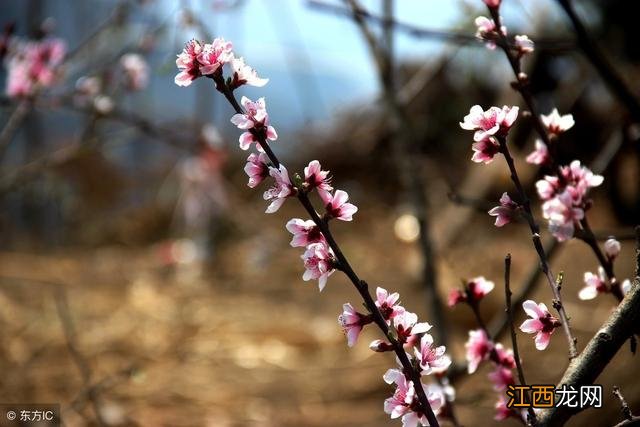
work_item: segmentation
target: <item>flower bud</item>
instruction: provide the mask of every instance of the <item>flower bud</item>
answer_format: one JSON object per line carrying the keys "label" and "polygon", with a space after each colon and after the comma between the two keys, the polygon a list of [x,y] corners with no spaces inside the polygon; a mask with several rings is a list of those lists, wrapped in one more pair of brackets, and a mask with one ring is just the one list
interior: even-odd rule
{"label": "flower bud", "polygon": [[604,244],[605,253],[610,260],[614,260],[618,255],[620,253],[621,247],[620,242],[613,238],[609,238]]}

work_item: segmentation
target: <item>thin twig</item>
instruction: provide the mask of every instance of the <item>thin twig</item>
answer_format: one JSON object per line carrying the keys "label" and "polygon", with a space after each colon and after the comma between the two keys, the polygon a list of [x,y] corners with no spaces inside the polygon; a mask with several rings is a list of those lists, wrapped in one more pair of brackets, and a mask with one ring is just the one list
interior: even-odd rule
{"label": "thin twig", "polygon": [[[462,46],[483,47],[478,38],[465,32],[459,32],[420,27],[393,19],[390,20],[371,13],[361,8],[359,14],[364,20],[381,26],[390,25],[395,29],[413,37],[438,40],[447,43],[451,43]],[[535,38],[536,46],[545,51],[559,52],[575,50],[576,45],[575,41],[566,39]],[[351,17],[352,11],[344,7],[318,0],[307,0],[307,5],[311,8],[338,16]]]}
{"label": "thin twig", "polygon": [[613,386],[613,393],[620,401],[621,405],[621,409],[623,416],[625,419],[630,421],[633,419],[633,415],[631,410],[629,406],[624,397],[620,391],[619,387],[615,386]]}
{"label": "thin twig", "polygon": [[504,137],[497,137],[500,145],[500,150],[504,157],[510,171],[511,178],[519,194],[528,224],[531,232],[533,244],[540,261],[540,266],[545,276],[554,296],[554,307],[558,313],[562,324],[563,330],[567,339],[569,350],[569,358],[571,359],[577,356],[576,339],[573,335],[570,328],[569,319],[562,303],[562,299],[549,264],[546,253],[540,239],[539,228],[531,210],[530,201],[521,183],[512,157]]}
{"label": "thin twig", "polygon": [[56,308],[63,330],[67,347],[70,354],[80,373],[84,388],[87,392],[87,397],[91,403],[96,416],[96,420],[100,426],[108,425],[102,417],[98,395],[92,387],[92,373],[89,363],[78,349],[75,328],[70,313],[66,293],[62,287],[57,287],[54,293]]}
{"label": "thin twig", "polygon": [[0,159],[2,159],[11,142],[14,135],[19,128],[23,121],[31,110],[31,99],[21,99],[18,103],[0,132]]}
{"label": "thin twig", "polygon": [[[397,357],[405,373],[414,385],[421,411],[426,417],[431,426],[438,427],[439,423],[430,405],[425,392],[422,386],[420,373],[411,363],[402,345],[394,336],[371,296],[366,282],[360,279],[353,269],[330,231],[327,221],[321,219],[311,203],[306,192],[298,190],[297,198],[321,232],[334,253],[340,269],[349,279],[361,296],[367,308],[372,315],[374,322],[381,330],[392,346]],[[213,77],[217,88],[225,97],[238,114],[244,114],[233,93],[226,84],[221,74]],[[280,161],[270,147],[264,135],[256,134],[259,144],[275,167],[279,167]]]}
{"label": "thin twig", "polygon": [[[357,0],[347,0],[352,12],[353,19],[364,36],[372,56],[377,66],[379,79],[383,94],[385,105],[393,120],[395,139],[392,146],[396,160],[397,171],[419,226],[419,245],[423,259],[423,282],[427,295],[427,300],[430,312],[437,327],[434,332],[439,342],[446,346],[448,341],[447,324],[444,314],[444,304],[438,291],[437,280],[436,259],[430,229],[430,223],[428,215],[428,202],[425,195],[426,184],[421,177],[421,169],[417,160],[418,156],[416,138],[416,130],[405,109],[398,100],[394,76],[394,66],[390,49],[392,45],[392,38],[390,34],[385,34],[387,47],[382,45],[368,26],[364,18],[367,13],[362,7]],[[393,29],[388,25],[387,31]]]}
{"label": "thin twig", "polygon": [[[525,378],[519,353],[515,328],[514,324],[511,300],[512,293],[510,287],[511,256],[509,253],[505,258],[505,271],[504,276],[506,307],[506,312],[510,328],[512,347],[514,354],[514,358],[516,365],[519,381],[521,385],[527,385]],[[527,408],[529,424],[536,425],[536,417],[533,408],[529,405]]]}

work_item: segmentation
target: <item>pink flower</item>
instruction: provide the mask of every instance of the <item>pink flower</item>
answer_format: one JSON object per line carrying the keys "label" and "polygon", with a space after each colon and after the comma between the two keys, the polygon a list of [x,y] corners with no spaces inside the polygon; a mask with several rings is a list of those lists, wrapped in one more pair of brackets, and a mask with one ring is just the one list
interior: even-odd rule
{"label": "pink flower", "polygon": [[547,164],[550,160],[548,148],[541,140],[537,139],[535,142],[535,150],[529,154],[526,158],[526,162],[532,164],[538,165],[542,165]]}
{"label": "pink flower", "polygon": [[412,345],[417,341],[418,335],[428,332],[433,327],[427,322],[418,323],[418,318],[416,314],[407,311],[403,311],[394,317],[393,320],[394,326],[397,332],[399,342],[408,345]]}
{"label": "pink flower", "polygon": [[270,166],[270,174],[275,180],[274,185],[266,191],[264,192],[263,196],[264,200],[272,201],[266,210],[266,213],[275,213],[282,205],[286,198],[290,197],[296,194],[296,190],[291,183],[286,167],[281,163],[279,169]]}
{"label": "pink flower", "polygon": [[270,80],[268,79],[258,77],[257,72],[251,67],[245,64],[244,59],[241,57],[231,59],[231,67],[233,71],[233,78],[231,84],[231,88],[234,89],[245,84],[257,87],[262,87]]}
{"label": "pink flower", "polygon": [[580,207],[575,205],[574,200],[570,191],[566,191],[543,203],[542,207],[543,213],[543,217],[548,220],[549,225],[549,229],[553,236],[560,241],[565,241],[573,237],[575,228],[575,222],[579,221],[584,218],[584,210]]}
{"label": "pink flower", "polygon": [[487,138],[487,139],[473,143],[472,146],[473,154],[471,160],[476,163],[483,163],[488,164],[492,162],[494,157],[501,150],[498,144],[494,142],[493,138]]}
{"label": "pink flower", "polygon": [[255,102],[244,96],[241,99],[241,103],[245,110],[245,114],[236,114],[231,118],[231,122],[239,128],[246,131],[239,138],[240,149],[247,150],[254,141],[258,146],[259,151],[263,151],[259,142],[262,140],[268,140],[273,141],[277,140],[277,134],[274,128],[269,125],[269,117],[266,111],[266,106],[264,98],[260,98]]}
{"label": "pink flower", "polygon": [[[495,42],[499,37],[495,23],[492,19],[487,18],[483,16],[480,16],[475,19],[475,24],[477,28],[476,37],[485,41],[488,49],[494,50],[496,46]],[[505,26],[501,26],[501,32],[505,35],[507,34],[507,30]]]}
{"label": "pink flower", "polygon": [[443,372],[451,365],[451,359],[445,355],[446,348],[443,346],[433,347],[434,339],[429,333],[422,336],[420,343],[420,349],[414,349],[415,355],[422,370],[422,375],[427,375],[433,372]]}
{"label": "pink flower", "polygon": [[380,287],[377,287],[376,292],[376,299],[375,303],[384,318],[388,321],[398,315],[404,312],[405,310],[402,306],[398,305],[399,297],[400,297],[398,293],[389,294],[388,291]]}
{"label": "pink flower", "polygon": [[544,303],[536,304],[533,300],[528,300],[523,303],[523,308],[525,311],[531,318],[526,320],[521,324],[520,329],[526,333],[536,334],[535,341],[536,347],[538,350],[542,350],[546,349],[549,343],[551,335],[560,324],[559,320],[551,315]]}
{"label": "pink flower", "polygon": [[474,105],[470,110],[469,114],[465,116],[460,124],[461,128],[468,130],[475,130],[474,139],[477,142],[486,140],[490,136],[498,135],[505,136],[515,121],[520,108],[516,106],[512,107],[504,106],[501,108],[494,106],[485,111],[478,105]]}
{"label": "pink flower", "polygon": [[257,186],[270,174],[269,169],[269,161],[268,156],[264,153],[257,154],[251,153],[247,159],[247,162],[244,168],[245,173],[249,176],[249,180],[247,185],[251,188],[255,188]]}
{"label": "pink flower", "polygon": [[607,283],[607,280],[605,272],[603,268],[599,266],[598,271],[598,275],[588,272],[584,272],[584,280],[585,286],[579,291],[578,297],[582,300],[589,300],[593,299],[600,293],[607,293],[609,290]]}
{"label": "pink flower", "polygon": [[304,265],[306,270],[303,276],[303,280],[306,281],[313,279],[318,279],[320,292],[322,291],[326,285],[327,279],[335,270],[336,261],[334,257],[333,252],[329,246],[323,242],[319,242],[308,245],[305,252],[301,257],[304,261]]}
{"label": "pink flower", "polygon": [[348,194],[342,190],[336,190],[334,195],[326,191],[320,191],[319,194],[325,205],[326,211],[326,216],[329,218],[335,218],[344,221],[352,221],[352,216],[357,212],[358,208],[354,205],[350,203],[347,203],[348,199]]}
{"label": "pink flower", "polygon": [[448,296],[448,305],[449,307],[453,307],[458,304],[462,302],[466,302],[467,300],[466,293],[458,289],[455,289],[451,290]]}
{"label": "pink flower", "polygon": [[490,291],[494,289],[494,283],[485,279],[483,276],[479,276],[470,280],[466,283],[464,292],[458,290],[454,290],[449,293],[448,304],[451,307],[461,302],[477,303],[487,295]]}
{"label": "pink flower", "polygon": [[516,368],[516,365],[513,352],[511,349],[505,349],[501,343],[497,343],[494,348],[497,359],[495,361],[497,364],[506,368],[512,369]]}
{"label": "pink flower", "polygon": [[143,89],[147,86],[149,79],[149,69],[146,61],[141,55],[133,53],[129,53],[122,56],[120,60],[120,63],[125,74],[127,87],[131,90],[138,91]]}
{"label": "pink flower", "polygon": [[465,345],[466,353],[466,359],[468,363],[468,373],[471,374],[475,372],[481,362],[487,358],[493,347],[493,345],[482,329],[469,331],[469,339]]}
{"label": "pink flower", "polygon": [[621,248],[620,242],[613,238],[608,238],[604,244],[604,250],[607,257],[612,262],[619,255]]}
{"label": "pink flower", "polygon": [[500,6],[501,0],[484,0],[484,2],[488,7],[492,8],[496,8]]}
{"label": "pink flower", "polygon": [[234,56],[232,50],[232,43],[226,41],[222,38],[217,38],[210,44],[205,44],[197,56],[197,61],[199,65],[199,71],[201,75],[211,75],[217,71],[226,63],[230,62]]}
{"label": "pink flower", "polygon": [[494,390],[498,391],[502,391],[506,390],[509,385],[514,385],[515,383],[512,370],[498,365],[488,376],[494,387]]}
{"label": "pink flower", "polygon": [[521,56],[534,51],[534,42],[527,37],[529,36],[523,35],[515,35],[515,46]]}
{"label": "pink flower", "polygon": [[197,58],[202,53],[202,45],[196,40],[191,40],[186,43],[185,47],[182,52],[177,55],[176,65],[180,71],[175,77],[174,81],[176,85],[185,87],[190,85],[192,81],[201,76],[199,65]]}
{"label": "pink flower", "polygon": [[343,313],[338,316],[338,321],[342,328],[347,338],[349,348],[354,346],[363,327],[363,326],[372,322],[371,316],[364,315],[356,311],[350,303],[343,304]]}
{"label": "pink flower", "polygon": [[[425,415],[415,411],[418,401],[413,383],[405,378],[404,374],[397,370],[389,370],[383,377],[388,384],[395,383],[396,387],[393,396],[385,400],[384,405],[384,411],[393,419],[402,417],[403,427],[415,427],[419,425],[425,426],[429,425]],[[436,412],[444,405],[445,399],[441,390],[437,388],[428,386],[421,384],[424,390],[431,408]]]}
{"label": "pink flower", "polygon": [[545,176],[545,178],[536,182],[536,189],[540,198],[543,200],[548,200],[552,198],[558,192],[560,188],[560,182],[558,177],[552,176]]}
{"label": "pink flower", "polygon": [[294,235],[290,244],[293,247],[303,247],[313,243],[325,242],[324,238],[320,230],[315,223],[311,220],[304,221],[298,218],[293,218],[286,225],[286,229]]}
{"label": "pink flower", "polygon": [[6,84],[6,95],[11,98],[26,97],[33,94],[35,86],[29,75],[28,65],[22,62],[9,60],[8,65],[8,70]]}
{"label": "pink flower", "polygon": [[595,174],[585,166],[581,166],[580,160],[574,160],[567,166],[560,167],[560,174],[568,185],[574,187],[579,194],[580,201],[589,189],[601,185],[604,180],[602,176]]}
{"label": "pink flower", "polygon": [[490,292],[495,288],[494,282],[486,280],[483,276],[479,276],[472,279],[467,283],[467,292],[475,301],[479,301],[483,298]]}
{"label": "pink flower", "polygon": [[330,184],[329,171],[323,171],[319,161],[313,159],[304,170],[305,182],[309,190],[316,188],[322,191],[327,192],[334,190]]}
{"label": "pink flower", "polygon": [[464,130],[475,130],[474,139],[475,143],[471,146],[474,153],[471,160],[478,163],[482,162],[486,164],[490,163],[496,154],[501,150],[494,136],[506,136],[518,115],[519,107],[513,107],[503,106],[502,109],[498,107],[492,107],[485,111],[479,105],[475,105],[470,109],[470,113],[466,115],[460,125]]}
{"label": "pink flower", "polygon": [[561,116],[555,107],[549,115],[541,115],[542,122],[550,133],[554,135],[558,135],[563,132],[573,127],[574,123],[574,120],[571,114],[563,115]]}
{"label": "pink flower", "polygon": [[66,44],[60,39],[53,38],[35,42],[24,42],[17,40],[13,40],[11,54],[7,61],[7,80],[6,93],[10,98],[32,96],[38,89],[50,87],[56,82],[66,51]]}
{"label": "pink flower", "polygon": [[501,227],[511,222],[516,215],[519,205],[512,201],[507,192],[504,192],[500,199],[500,205],[493,208],[487,213],[491,216],[496,216],[495,225],[497,227]]}

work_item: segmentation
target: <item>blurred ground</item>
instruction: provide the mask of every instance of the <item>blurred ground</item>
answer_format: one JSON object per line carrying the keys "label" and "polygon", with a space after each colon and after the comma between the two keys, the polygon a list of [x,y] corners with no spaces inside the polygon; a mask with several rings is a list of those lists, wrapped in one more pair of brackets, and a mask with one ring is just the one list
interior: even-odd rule
{"label": "blurred ground", "polygon": [[[392,391],[380,377],[394,362],[390,355],[373,353],[366,347],[377,331],[369,330],[354,349],[348,349],[336,321],[342,302],[359,302],[349,283],[338,273],[331,277],[325,292],[319,294],[315,283],[301,281],[300,249],[290,248],[283,225],[290,216],[302,213],[292,202],[276,215],[261,215],[263,202],[254,196],[242,211],[248,216],[239,237],[223,245],[211,265],[190,264],[166,267],[157,246],[132,248],[115,246],[61,251],[54,253],[6,252],[0,254],[0,366],[3,377],[0,387],[0,402],[61,402],[67,426],[88,425],[94,417],[80,374],[68,350],[55,301],[64,291],[77,334],[77,349],[90,365],[103,417],[111,425],[180,426],[372,426],[399,425],[382,413],[382,401]],[[392,232],[396,213],[363,205],[354,224],[335,224],[336,234],[357,271],[374,286],[379,284],[400,292],[405,306],[427,320],[423,293],[416,284],[420,261],[415,246],[397,241]],[[486,318],[502,313],[502,260],[506,251],[514,254],[514,289],[534,259],[523,227],[516,226],[494,232],[487,216],[471,220],[462,236],[440,261],[441,282],[448,287],[458,286],[460,278],[484,275],[496,281],[496,289],[483,307]],[[565,271],[567,308],[582,347],[614,306],[608,297],[578,304],[576,296],[584,270],[594,270],[594,260],[581,243],[568,243],[553,265]],[[640,407],[640,384],[632,373],[640,364],[625,347],[599,380],[605,387],[605,408],[592,409],[573,419],[570,425],[610,426],[619,421],[618,403],[611,395],[611,385],[619,385],[633,409]],[[486,378],[487,367],[456,384],[458,413],[463,425],[492,425],[495,396]],[[564,338],[557,333],[548,351],[537,353],[529,336],[519,335],[527,378],[530,383],[555,383],[566,366]],[[474,325],[464,306],[448,312],[455,340],[451,350],[460,360],[467,329]],[[630,277],[632,242],[625,242],[618,266],[620,277]],[[534,298],[549,302],[549,291],[541,285]],[[597,226],[612,226],[594,211],[592,222]],[[488,251],[486,236],[490,231],[495,239]],[[440,229],[447,218],[438,219],[435,228]],[[517,425],[512,420],[500,425]]]}

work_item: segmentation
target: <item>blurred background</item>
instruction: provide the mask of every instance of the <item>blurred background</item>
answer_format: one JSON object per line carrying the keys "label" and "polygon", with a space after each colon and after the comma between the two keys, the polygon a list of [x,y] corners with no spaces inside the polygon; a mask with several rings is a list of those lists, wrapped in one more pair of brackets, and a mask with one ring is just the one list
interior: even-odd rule
{"label": "blurred background", "polygon": [[[346,278],[336,273],[320,295],[315,283],[302,281],[301,251],[290,247],[284,224],[292,217],[305,217],[301,207],[290,201],[275,215],[264,215],[263,187],[250,191],[243,170],[247,153],[238,150],[238,130],[228,121],[233,112],[208,79],[198,79],[187,89],[174,85],[175,57],[187,40],[222,36],[270,83],[264,88],[242,87],[239,92],[253,99],[265,95],[271,120],[280,137],[272,146],[291,171],[299,171],[312,159],[319,159],[359,208],[353,223],[334,224],[335,235],[358,274],[371,284],[400,292],[405,306],[426,321],[446,325],[440,336],[464,370],[464,341],[476,322],[465,306],[436,313],[437,302],[464,279],[483,275],[497,284],[481,309],[486,320],[497,332],[503,315],[503,259],[508,252],[513,255],[512,288],[550,305],[549,288],[535,276],[537,262],[525,223],[496,229],[486,212],[512,184],[502,161],[483,166],[471,162],[471,136],[457,125],[472,105],[523,105],[508,83],[514,79],[503,54],[475,39],[474,17],[487,14],[483,1],[362,1],[370,30],[387,48],[390,73],[385,81],[347,2],[323,0],[136,0],[6,0],[0,3],[3,95],[0,118],[0,402],[61,403],[65,425],[217,426],[399,426],[383,412],[383,400],[393,392],[381,379],[394,357],[371,352],[366,344],[379,336],[373,328],[350,350],[336,320],[344,301],[359,305],[358,296]],[[605,183],[594,191],[589,218],[597,237],[618,236],[623,248],[615,267],[619,278],[633,277],[633,229],[640,217],[640,121],[585,57],[563,8],[555,0],[505,0],[501,11],[510,35],[526,34],[536,42],[536,51],[523,62],[542,113],[555,108],[574,115],[576,126],[560,138],[559,159],[563,165],[577,158],[605,176]],[[639,96],[640,56],[636,21],[640,4],[621,0],[582,1],[575,5],[580,17],[634,95]],[[555,272],[564,271],[566,303],[581,349],[614,308],[615,299],[605,296],[586,302],[576,299],[584,271],[596,271],[597,261],[585,244],[575,240],[557,246],[548,240]],[[604,387],[604,407],[580,413],[568,425],[612,426],[621,420],[618,401],[610,393],[618,385],[633,409],[640,411],[639,362],[626,345],[598,380]],[[454,367],[457,415],[462,425],[492,425],[496,395],[487,379],[488,365],[471,376]],[[545,352],[536,351],[530,336],[519,335],[525,373],[530,384],[556,383],[567,365],[565,342],[558,332]],[[18,45],[53,42],[48,56],[53,72],[46,84],[27,88],[11,74],[11,53]],[[535,133],[525,114],[511,134],[514,156],[531,195],[540,172],[523,160],[533,148]],[[399,116],[390,110],[386,83],[402,112]],[[385,16],[397,24],[384,26]],[[508,335],[498,339],[510,347]]]}

